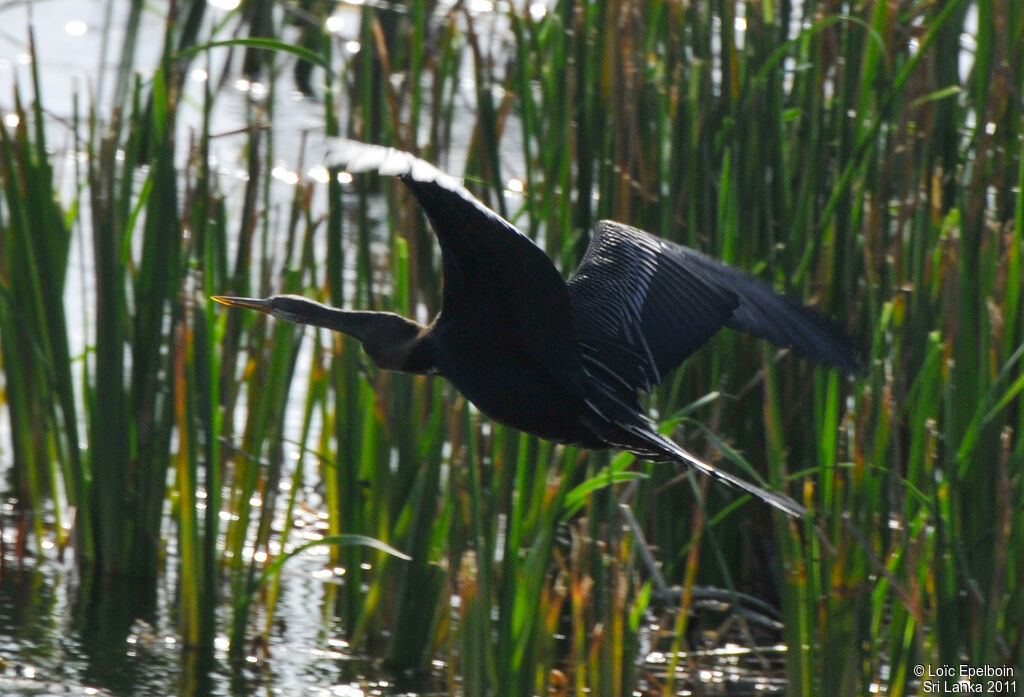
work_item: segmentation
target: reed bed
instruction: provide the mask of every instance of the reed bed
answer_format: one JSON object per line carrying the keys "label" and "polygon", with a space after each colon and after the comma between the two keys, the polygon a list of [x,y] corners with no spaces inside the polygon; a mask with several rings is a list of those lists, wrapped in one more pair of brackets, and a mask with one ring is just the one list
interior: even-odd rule
{"label": "reed bed", "polygon": [[[208,650],[226,633],[235,659],[251,655],[272,632],[281,564],[307,541],[292,528],[298,509],[320,487],[338,583],[326,585],[325,613],[340,617],[353,647],[375,651],[396,675],[434,674],[452,695],[675,694],[700,664],[697,648],[732,635],[693,614],[704,586],[721,588],[736,608],[756,597],[780,610],[764,631],[738,608],[728,620],[746,639],[785,643],[785,692],[794,695],[918,694],[921,670],[951,665],[1024,667],[1024,408],[1022,121],[1024,6],[1008,0],[843,4],[823,2],[557,3],[548,8],[411,3],[340,8],[356,29],[347,43],[322,29],[326,8],[260,5],[211,20],[201,1],[172,4],[162,62],[154,74],[135,76],[130,22],[112,109],[92,104],[72,123],[82,164],[73,201],[58,198],[38,84],[14,96],[18,126],[0,129],[0,403],[12,445],[8,474],[18,502],[20,559],[69,549],[90,580],[118,574],[154,580],[172,559],[178,575],[177,630],[188,646]],[[297,178],[289,199],[275,198],[276,141],[289,126],[274,119],[291,71],[324,105],[323,132],[403,147],[464,175],[476,193],[538,240],[567,273],[575,266],[596,219],[620,219],[722,258],[837,317],[863,343],[866,372],[852,381],[734,334],[719,336],[650,397],[649,408],[689,448],[792,494],[812,511],[795,522],[665,465],[556,446],[488,422],[442,381],[376,372],[350,339],[214,307],[209,295],[297,292],[339,305],[432,316],[440,302],[440,260],[431,232],[400,183],[375,177]],[[247,176],[233,199],[211,165],[212,113],[226,90],[211,82],[186,107],[200,111],[202,128],[187,136],[177,124],[189,66],[243,72],[270,92],[247,103],[239,150]],[[95,294],[83,308],[64,306],[68,249],[79,234],[90,241]],[[95,318],[86,356],[69,355],[69,314]],[[674,593],[660,592],[639,557],[649,545]],[[642,535],[626,527],[617,502],[627,486]],[[658,646],[662,664],[643,663],[640,646]]]}

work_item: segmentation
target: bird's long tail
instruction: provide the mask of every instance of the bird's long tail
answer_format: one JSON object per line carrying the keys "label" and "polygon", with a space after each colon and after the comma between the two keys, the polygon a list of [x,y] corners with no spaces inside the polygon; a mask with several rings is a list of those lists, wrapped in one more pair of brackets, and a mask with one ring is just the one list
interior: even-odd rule
{"label": "bird's long tail", "polygon": [[722,470],[702,460],[686,450],[668,438],[657,434],[653,434],[657,439],[657,443],[662,446],[664,453],[673,459],[692,467],[699,472],[747,493],[764,502],[793,517],[802,517],[808,513],[806,508],[784,494],[767,490],[730,473]]}
{"label": "bird's long tail", "polygon": [[593,410],[593,418],[587,419],[586,425],[610,445],[626,450],[644,459],[656,461],[675,461],[691,467],[701,473],[751,495],[790,516],[798,518],[809,513],[806,508],[784,494],[767,490],[706,462],[683,448],[668,437],[659,433],[652,422],[636,408],[631,408],[616,398],[602,400],[600,409],[594,402],[587,402]]}

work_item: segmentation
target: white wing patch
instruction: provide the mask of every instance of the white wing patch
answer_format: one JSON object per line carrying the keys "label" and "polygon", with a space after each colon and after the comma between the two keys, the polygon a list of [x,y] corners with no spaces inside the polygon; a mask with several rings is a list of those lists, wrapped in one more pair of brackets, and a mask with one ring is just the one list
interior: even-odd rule
{"label": "white wing patch", "polygon": [[433,183],[456,194],[492,219],[500,223],[524,237],[524,233],[476,198],[464,185],[464,180],[443,171],[432,164],[407,152],[390,147],[368,144],[345,138],[327,138],[325,145],[325,161],[328,166],[342,168],[352,173],[375,172],[387,176],[406,177],[416,182]]}

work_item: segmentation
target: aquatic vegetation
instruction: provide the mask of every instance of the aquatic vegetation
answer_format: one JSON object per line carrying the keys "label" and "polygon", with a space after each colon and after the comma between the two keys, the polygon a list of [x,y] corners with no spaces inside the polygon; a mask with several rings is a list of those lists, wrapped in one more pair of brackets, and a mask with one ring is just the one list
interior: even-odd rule
{"label": "aquatic vegetation", "polygon": [[[702,638],[694,586],[712,586],[778,603],[782,620],[765,632],[783,642],[790,695],[913,694],[918,665],[1024,666],[1019,618],[1024,610],[1024,461],[1022,116],[1024,6],[1008,2],[860,3],[838,16],[823,2],[439,4],[416,0],[401,7],[371,3],[278,14],[278,7],[215,13],[204,1],[174,3],[158,65],[142,68],[136,55],[140,6],[130,12],[110,103],[88,103],[69,118],[74,165],[60,166],[37,79],[0,102],[0,316],[0,413],[10,452],[0,453],[15,505],[5,512],[0,568],[69,553],[94,584],[114,575],[178,578],[175,616],[183,643],[210,648],[222,634],[238,659],[258,651],[274,633],[282,556],[324,533],[349,544],[333,547],[323,612],[339,618],[352,648],[372,647],[395,670],[432,670],[453,693],[509,695],[679,689],[676,668],[696,659]],[[869,374],[851,381],[736,336],[719,336],[665,382],[646,405],[672,435],[703,456],[792,493],[812,514],[798,522],[666,467],[554,446],[486,421],[439,381],[376,371],[353,340],[215,309],[209,296],[300,292],[333,304],[428,316],[440,305],[437,247],[415,206],[392,181],[315,169],[313,141],[323,133],[401,147],[462,175],[475,194],[536,238],[564,270],[575,268],[594,220],[619,219],[721,258],[834,315],[865,344]],[[664,596],[639,560],[640,540],[617,506],[628,486],[639,527],[676,594]],[[321,117],[304,132],[287,111],[293,76]],[[87,294],[66,287],[76,246],[86,250]],[[241,122],[228,134],[215,124],[227,101]],[[641,646],[658,649],[658,669],[635,661]],[[68,338],[85,331],[84,353]]]}

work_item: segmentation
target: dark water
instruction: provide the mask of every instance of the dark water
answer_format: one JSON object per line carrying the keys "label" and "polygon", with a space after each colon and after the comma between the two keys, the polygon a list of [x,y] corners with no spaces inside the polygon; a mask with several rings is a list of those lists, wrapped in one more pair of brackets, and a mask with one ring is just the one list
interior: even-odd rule
{"label": "dark water", "polygon": [[[249,647],[246,657],[234,664],[227,656],[227,639],[221,636],[210,650],[185,650],[174,629],[176,619],[168,598],[173,598],[166,580],[106,579],[95,583],[79,578],[72,568],[49,560],[35,567],[30,559],[18,564],[9,555],[0,566],[0,696],[11,697],[26,695],[123,695],[136,697],[226,695],[338,695],[346,697],[435,693],[441,687],[437,679],[389,675],[376,660],[348,653],[341,623],[323,613],[324,587],[307,571],[289,572],[269,644]],[[256,625],[261,627],[266,618],[257,616]]]}
{"label": "dark water", "polygon": [[[437,675],[397,675],[384,668],[381,659],[351,651],[346,640],[348,628],[333,611],[335,594],[345,580],[336,570],[326,547],[313,547],[292,558],[280,571],[281,587],[271,625],[262,602],[254,605],[241,657],[230,658],[227,631],[233,615],[226,582],[215,622],[220,632],[212,646],[201,649],[186,648],[178,630],[176,577],[177,563],[173,529],[165,534],[161,576],[151,579],[106,576],[97,578],[76,569],[70,549],[61,554],[49,540],[44,543],[41,558],[34,544],[24,546],[26,525],[10,499],[0,504],[0,697],[39,695],[104,695],[134,697],[216,697],[292,695],[362,697],[369,695],[439,694],[444,685]],[[305,508],[295,519],[295,538],[321,537],[320,516],[314,508]],[[369,652],[386,643],[372,635],[365,641]],[[321,499],[310,489],[304,493],[316,508]]]}
{"label": "dark water", "polygon": [[[0,566],[0,696],[59,695],[101,695],[143,697],[187,697],[261,695],[364,697],[371,695],[449,695],[443,663],[435,662],[433,675],[397,676],[382,666],[381,660],[349,652],[341,622],[325,610],[334,581],[321,581],[324,560],[312,556],[285,573],[282,595],[268,644],[250,645],[245,658],[234,663],[228,658],[226,637],[222,637],[208,650],[185,650],[176,631],[170,580],[108,579],[96,582],[80,578],[70,566],[49,560],[35,566],[30,558],[18,563],[9,554]],[[677,662],[676,694],[690,694],[695,685],[705,695],[769,695],[784,693],[784,647],[777,643],[777,631],[743,622],[732,612],[709,603],[699,604],[687,635],[692,651]],[[643,634],[641,674],[651,686],[664,682],[675,619],[670,611],[659,617],[651,614]],[[257,615],[252,626],[263,627],[266,617]],[[222,626],[228,619],[226,604],[222,609]]]}

